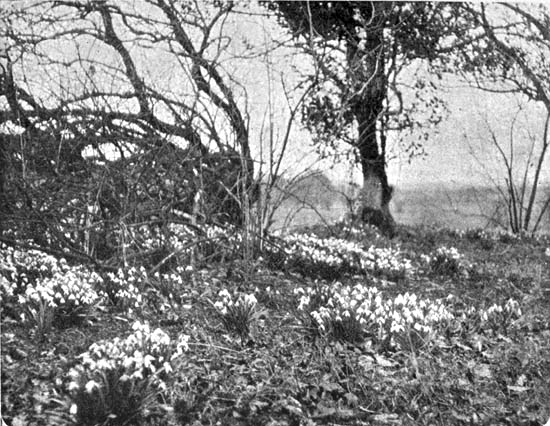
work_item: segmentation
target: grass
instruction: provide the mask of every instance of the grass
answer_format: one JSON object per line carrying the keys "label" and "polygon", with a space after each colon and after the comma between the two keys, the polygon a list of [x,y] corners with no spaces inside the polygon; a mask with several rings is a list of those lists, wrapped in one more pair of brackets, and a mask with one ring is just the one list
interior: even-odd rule
{"label": "grass", "polygon": [[[13,316],[17,309],[2,310],[2,417],[8,425],[72,424],[68,371],[80,362],[78,356],[96,342],[130,335],[136,318],[162,329],[173,338],[183,333],[189,336],[188,349],[170,376],[169,387],[154,400],[155,409],[142,413],[137,424],[280,425],[543,425],[550,417],[550,259],[544,254],[550,239],[506,239],[402,226],[397,240],[373,239],[370,233],[348,235],[360,244],[399,248],[415,266],[410,274],[398,281],[339,269],[339,275],[328,281],[293,268],[292,264],[277,269],[273,263],[259,263],[254,270],[238,262],[210,263],[187,273],[183,281],[169,290],[174,296],[164,304],[161,292],[150,289],[146,294],[157,302],[129,312],[107,305],[97,310],[78,326],[56,328],[38,340],[35,330]],[[463,315],[462,320],[441,328],[435,336],[408,345],[406,339],[397,347],[386,347],[369,338],[334,339],[318,330],[298,308],[297,288],[318,288],[323,285],[333,286],[336,279],[344,286],[360,284],[377,287],[386,299],[407,292],[422,298],[448,300],[448,307],[458,314],[472,307],[482,309],[514,299],[518,301],[522,312],[504,325],[485,327],[473,316]],[[239,332],[231,332],[214,305],[220,292],[227,289],[242,294],[255,294],[258,308]],[[422,257],[443,246],[457,248],[463,264],[460,271],[431,270]],[[319,227],[307,231],[321,235],[327,231]]]}

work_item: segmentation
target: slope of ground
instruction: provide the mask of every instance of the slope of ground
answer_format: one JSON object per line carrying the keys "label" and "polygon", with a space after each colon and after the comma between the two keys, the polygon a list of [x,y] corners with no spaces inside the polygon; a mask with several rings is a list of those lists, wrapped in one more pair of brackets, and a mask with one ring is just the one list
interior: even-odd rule
{"label": "slope of ground", "polygon": [[[133,269],[94,283],[103,290],[117,288],[102,299],[101,295],[69,322],[70,311],[53,311],[50,329],[46,299],[33,299],[31,289],[64,278],[67,287],[89,279],[91,272],[74,272],[75,266],[56,266],[58,261],[32,252],[26,257],[4,246],[1,251],[2,302],[2,416],[7,425],[69,424],[356,425],[544,425],[550,414],[550,240],[469,231],[462,232],[403,227],[397,240],[388,241],[371,230],[341,225],[330,228],[303,229],[300,234],[280,236],[278,243],[284,250],[272,248],[254,263],[227,257],[223,262],[175,266],[161,275]],[[140,337],[117,365],[114,348],[120,348],[136,333]]]}

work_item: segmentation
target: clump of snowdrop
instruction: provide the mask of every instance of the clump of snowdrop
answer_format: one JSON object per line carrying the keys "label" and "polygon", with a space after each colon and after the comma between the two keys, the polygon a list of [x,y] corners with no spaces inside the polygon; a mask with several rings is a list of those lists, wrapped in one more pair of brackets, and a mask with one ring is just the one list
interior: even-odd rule
{"label": "clump of snowdrop", "polygon": [[112,340],[95,343],[89,347],[88,351],[80,355],[80,363],[69,371],[71,381],[68,386],[72,401],[70,412],[74,415],[77,424],[87,425],[106,424],[126,424],[147,416],[155,407],[158,395],[162,394],[167,388],[170,376],[184,352],[188,351],[188,336],[182,334],[175,342],[162,329],[151,330],[148,324],[137,322],[133,324],[133,333],[124,339],[116,338]]}
{"label": "clump of snowdrop", "polygon": [[[52,277],[36,280],[35,284],[27,286],[25,293],[18,296],[19,304],[25,308],[27,313],[41,329],[45,326],[41,324],[41,318],[45,310],[51,311],[52,319],[55,324],[62,326],[70,326],[80,323],[92,307],[101,300],[95,289],[102,280],[98,275],[83,268],[73,267],[62,273],[56,272]],[[21,314],[25,320],[25,314]]]}
{"label": "clump of snowdrop", "polygon": [[522,311],[519,302],[512,298],[508,299],[504,305],[500,304],[493,304],[487,307],[478,307],[466,305],[457,297],[451,295],[447,297],[447,304],[454,314],[454,318],[448,324],[448,330],[451,335],[466,335],[469,333],[485,333],[489,332],[496,333],[507,333],[508,329],[513,322],[521,317]]}
{"label": "clump of snowdrop", "polygon": [[125,270],[120,269],[116,272],[108,272],[102,287],[102,292],[112,304],[125,310],[140,309],[143,303],[142,291],[139,289],[143,289],[148,280],[148,276],[144,267],[137,268],[133,267]]}
{"label": "clump of snowdrop", "polygon": [[459,238],[464,238],[471,241],[488,240],[495,240],[496,236],[488,231],[480,228],[469,228],[464,230],[457,230],[456,233]]}
{"label": "clump of snowdrop", "polygon": [[233,248],[238,247],[242,244],[242,236],[239,229],[230,226],[224,227],[208,224],[201,224],[195,228],[191,228],[186,225],[176,224],[171,224],[169,227],[170,236],[167,244],[174,250],[184,257],[189,259],[193,256],[200,258],[222,256],[228,254],[223,252],[230,250],[225,246]]}
{"label": "clump of snowdrop", "polygon": [[434,274],[453,276],[461,272],[464,268],[463,257],[456,248],[452,247],[448,248],[443,246],[438,248],[435,252],[423,256],[424,260]]}
{"label": "clump of snowdrop", "polygon": [[59,259],[36,250],[20,250],[2,245],[0,249],[0,288],[3,303],[18,307],[12,311],[12,315],[16,313],[24,321],[28,321],[35,325],[39,334],[47,332],[52,325],[65,327],[80,323],[94,306],[101,301],[101,295],[95,290],[102,282],[101,277],[94,272],[82,266],[71,266],[63,259]]}
{"label": "clump of snowdrop", "polygon": [[157,272],[150,273],[143,267],[138,268],[120,269],[116,272],[106,274],[101,293],[116,307],[130,314],[134,311],[139,311],[146,307],[161,313],[171,312],[182,306],[185,284],[189,279],[192,267],[188,265],[187,267],[179,266],[172,272],[162,273]]}
{"label": "clump of snowdrop", "polygon": [[291,234],[282,236],[284,243],[284,262],[286,266],[292,267],[307,275],[316,275],[326,278],[335,278],[343,273],[358,274],[373,274],[395,280],[405,277],[411,269],[411,262],[404,258],[398,250],[371,247],[367,249],[357,242],[332,237],[326,238],[320,238],[314,235],[302,234]]}
{"label": "clump of snowdrop", "polygon": [[193,241],[197,238],[197,231],[185,224],[169,224],[166,232],[156,227],[144,226],[135,227],[127,231],[132,242],[128,249],[147,250],[151,250],[168,248],[179,251],[181,255],[191,255],[192,249],[189,243]]}
{"label": "clump of snowdrop", "polygon": [[249,334],[252,322],[257,318],[259,313],[257,300],[254,294],[231,293],[225,289],[219,292],[217,299],[214,305],[226,330],[230,332],[235,332],[243,338]]}
{"label": "clump of snowdrop", "polygon": [[362,285],[346,286],[337,283],[329,288],[305,289],[301,288],[296,291],[300,296],[298,309],[309,313],[320,332],[335,339],[354,342],[359,342],[369,339],[375,343],[381,344],[385,348],[399,348],[407,344],[412,344],[411,336],[418,340],[422,340],[434,334],[437,325],[453,317],[440,300],[419,299],[413,294],[406,293],[393,298],[384,298],[377,288]]}
{"label": "clump of snowdrop", "polygon": [[362,257],[362,268],[367,271],[370,271],[379,276],[384,276],[390,279],[396,280],[404,277],[413,269],[410,260],[403,258],[398,251],[387,248],[376,248],[371,246],[366,252],[366,256]]}
{"label": "clump of snowdrop", "polygon": [[521,308],[518,301],[512,298],[511,298],[503,305],[494,304],[485,309],[480,309],[478,313],[482,327],[492,329],[496,331],[506,331],[507,327],[515,320],[519,318],[522,314]]}
{"label": "clump of snowdrop", "polygon": [[59,259],[38,250],[25,250],[19,249],[0,243],[0,275],[1,295],[3,303],[11,298],[17,299],[18,294],[23,294],[29,284],[33,284],[39,279],[51,278],[57,272],[65,272],[69,267],[64,259]]}
{"label": "clump of snowdrop", "polygon": [[223,227],[200,223],[194,226],[183,224],[169,224],[165,230],[147,226],[133,227],[126,239],[133,241],[126,250],[139,252],[157,250],[177,254],[176,259],[186,264],[192,261],[201,261],[205,259],[222,259],[237,252],[242,242],[242,233],[238,228],[229,226]]}
{"label": "clump of snowdrop", "polygon": [[380,231],[376,226],[362,222],[356,223],[351,222],[347,223],[342,223],[344,233],[345,232],[349,232],[353,237],[359,238],[364,238],[366,234],[375,236],[375,238],[380,239],[382,238]]}

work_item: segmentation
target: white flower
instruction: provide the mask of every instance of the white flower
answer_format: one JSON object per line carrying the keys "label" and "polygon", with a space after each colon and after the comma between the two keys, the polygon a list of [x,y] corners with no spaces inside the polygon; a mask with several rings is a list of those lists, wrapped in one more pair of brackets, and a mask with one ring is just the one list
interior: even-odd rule
{"label": "white flower", "polygon": [[218,293],[218,297],[226,299],[231,299],[231,296],[227,289],[223,289]]}
{"label": "white flower", "polygon": [[393,321],[390,328],[390,332],[395,333],[397,333],[404,330],[404,329],[403,325],[395,321]]}
{"label": "white flower", "polygon": [[143,379],[143,373],[142,369],[139,369],[132,373],[132,376],[131,374],[130,378],[137,379]]}
{"label": "white flower", "polygon": [[249,294],[244,296],[244,300],[246,304],[250,306],[254,306],[257,304],[257,300],[253,294]]}
{"label": "white flower", "polygon": [[310,297],[308,296],[303,296],[300,298],[300,302],[298,308],[299,310],[303,310],[309,305],[310,301]]}
{"label": "white flower", "polygon": [[92,393],[93,390],[100,387],[100,385],[96,382],[92,380],[91,380],[87,382],[85,386],[85,389],[87,393]]}
{"label": "white flower", "polygon": [[421,332],[425,330],[425,326],[424,328],[421,324],[417,323],[415,323],[414,326],[413,326],[416,331]]}
{"label": "white flower", "polygon": [[72,404],[70,407],[69,413],[72,415],[76,415],[78,410],[78,408],[76,404]]}
{"label": "white flower", "polygon": [[71,391],[79,389],[79,386],[77,382],[71,381],[68,386],[67,388],[70,392]]}
{"label": "white flower", "polygon": [[226,304],[221,301],[216,301],[214,304],[215,308],[218,309],[224,315],[227,310],[225,305]]}

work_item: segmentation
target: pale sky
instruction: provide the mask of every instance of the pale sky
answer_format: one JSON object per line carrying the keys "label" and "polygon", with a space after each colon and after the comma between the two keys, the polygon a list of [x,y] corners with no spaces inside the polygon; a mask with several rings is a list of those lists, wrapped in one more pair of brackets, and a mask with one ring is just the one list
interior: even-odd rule
{"label": "pale sky", "polygon": [[[447,99],[449,111],[448,116],[438,127],[438,131],[425,145],[427,154],[425,158],[415,160],[410,164],[391,164],[389,169],[390,179],[399,186],[416,185],[425,182],[439,182],[448,186],[459,185],[488,185],[487,173],[493,176],[502,176],[503,169],[501,159],[491,140],[485,116],[498,139],[509,152],[509,129],[517,110],[517,100],[510,95],[489,94],[476,89],[464,87],[449,89]],[[518,119],[514,153],[518,172],[523,172],[531,142],[525,131],[527,128],[538,138],[536,148],[540,147],[545,111],[531,103],[526,112],[528,118]],[[542,182],[550,183],[550,160],[547,156],[541,177]],[[482,169],[480,162],[486,166],[487,172]]]}

